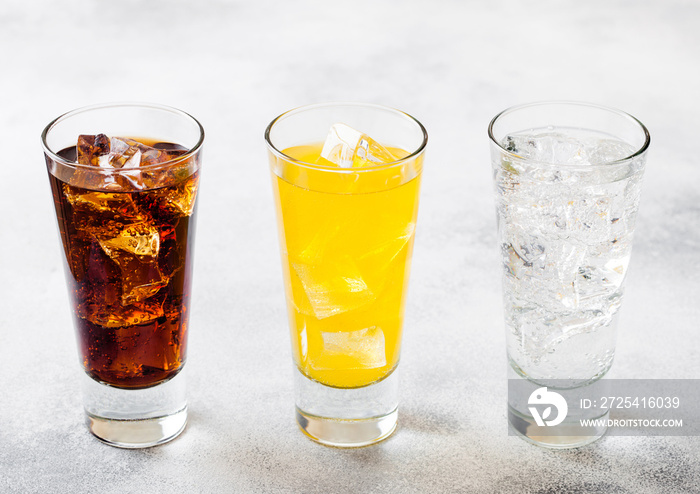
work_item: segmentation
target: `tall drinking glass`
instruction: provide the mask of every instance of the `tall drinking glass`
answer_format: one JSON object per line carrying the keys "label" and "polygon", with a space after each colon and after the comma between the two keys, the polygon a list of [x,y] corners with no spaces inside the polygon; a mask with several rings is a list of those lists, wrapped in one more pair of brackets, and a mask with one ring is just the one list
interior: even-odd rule
{"label": "tall drinking glass", "polygon": [[[497,205],[498,235],[502,256],[503,274],[502,278],[509,376],[509,423],[515,432],[537,444],[558,448],[572,447],[592,442],[605,432],[606,426],[582,427],[580,419],[607,418],[599,409],[586,410],[577,406],[576,399],[580,390],[595,384],[610,369],[615,352],[617,324],[629,262],[642,178],[650,136],[643,124],[625,112],[584,103],[562,102],[544,102],[513,107],[497,115],[490,124],[491,153]],[[545,424],[543,417],[552,411],[543,410],[541,417],[537,405],[555,405],[560,415]],[[558,406],[554,394],[558,394],[569,404]]]}
{"label": "tall drinking glass", "polygon": [[187,419],[184,367],[186,356],[196,210],[195,206],[204,133],[200,124],[192,116],[173,108],[148,104],[110,104],[76,109],[57,118],[44,129],[42,139],[64,254],[63,258],[81,362],[84,404],[89,430],[105,443],[126,448],[148,447],[170,441],[184,429]]}
{"label": "tall drinking glass", "polygon": [[[284,113],[271,122],[266,132],[276,206],[295,373],[296,419],[303,432],[320,443],[342,447],[364,446],[388,437],[396,427],[398,403],[398,368],[410,263],[417,215],[420,180],[427,133],[417,120],[401,111],[369,104],[334,103],[307,106]],[[330,134],[326,149],[332,148],[334,132],[328,133],[332,126],[340,123],[339,135],[347,133],[359,139],[341,152],[349,152],[346,162],[335,162],[324,150],[324,139]]]}

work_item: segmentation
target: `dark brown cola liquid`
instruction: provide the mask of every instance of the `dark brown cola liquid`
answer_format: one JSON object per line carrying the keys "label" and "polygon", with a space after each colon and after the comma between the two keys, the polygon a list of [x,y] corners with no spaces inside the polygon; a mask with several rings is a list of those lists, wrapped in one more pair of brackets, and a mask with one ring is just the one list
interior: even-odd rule
{"label": "dark brown cola liquid", "polygon": [[[164,179],[151,176],[151,181],[129,190],[128,181],[115,192],[97,185],[84,188],[74,184],[90,182],[79,178],[80,169],[69,178],[49,174],[65,256],[69,293],[73,308],[80,354],[85,371],[95,380],[121,388],[144,388],[166,381],[177,374],[185,362],[193,248],[196,212],[194,207],[199,175],[198,166],[180,168]],[[176,145],[138,139],[141,143],[161,149],[183,149]],[[58,154],[73,162],[76,154],[76,147],[69,147]]]}

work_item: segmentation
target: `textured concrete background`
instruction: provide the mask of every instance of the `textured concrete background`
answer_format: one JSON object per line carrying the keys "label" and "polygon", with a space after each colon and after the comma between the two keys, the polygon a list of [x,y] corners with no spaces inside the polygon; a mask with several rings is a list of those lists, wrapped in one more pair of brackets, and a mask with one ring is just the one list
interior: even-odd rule
{"label": "textured concrete background", "polygon": [[[700,438],[607,438],[577,451],[546,451],[507,435],[504,337],[486,125],[498,111],[515,104],[546,99],[582,100],[622,108],[648,124],[652,140],[613,376],[620,378],[699,378],[700,164],[696,135],[700,130],[700,2],[688,0],[498,1],[292,1],[2,0],[0,7],[0,144],[4,152],[0,211],[0,492],[299,492],[322,493],[367,492],[591,492],[614,493],[700,492]],[[78,382],[79,370],[60,258],[57,230],[39,138],[42,127],[57,115],[82,105],[118,100],[152,101],[178,107],[200,118],[207,131],[201,189],[188,369],[191,422],[183,435],[169,445],[142,451],[118,450],[99,443],[84,429]],[[291,363],[274,216],[263,132],[271,118],[292,107],[331,100],[365,101],[401,108],[421,120],[430,132],[402,355],[402,394],[399,432],[381,445],[354,451],[327,449],[306,439],[296,428],[292,414]]]}

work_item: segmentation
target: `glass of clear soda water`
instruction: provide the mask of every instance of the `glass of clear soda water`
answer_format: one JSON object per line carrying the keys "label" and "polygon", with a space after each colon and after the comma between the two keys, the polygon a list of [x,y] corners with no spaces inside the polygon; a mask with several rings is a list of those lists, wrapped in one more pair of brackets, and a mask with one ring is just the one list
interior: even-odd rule
{"label": "glass of clear soda water", "polygon": [[[509,420],[511,431],[536,444],[557,448],[575,447],[592,442],[605,433],[605,426],[581,427],[581,418],[607,418],[607,413],[597,409],[581,410],[576,405],[577,390],[596,385],[611,367],[615,352],[617,324],[629,262],[643,174],[650,137],[646,127],[633,116],[615,109],[577,102],[543,102],[512,107],[498,114],[489,125],[493,176],[496,196],[498,232],[502,263],[503,298],[509,371]],[[556,411],[567,416],[551,428],[536,411],[543,386],[562,396],[569,405]]]}

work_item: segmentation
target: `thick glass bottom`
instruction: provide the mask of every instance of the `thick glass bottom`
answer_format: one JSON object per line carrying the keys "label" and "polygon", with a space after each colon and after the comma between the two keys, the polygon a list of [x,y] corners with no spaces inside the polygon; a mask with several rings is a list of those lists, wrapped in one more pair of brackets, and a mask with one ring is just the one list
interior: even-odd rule
{"label": "thick glass bottom", "polygon": [[[533,417],[521,413],[509,405],[508,410],[508,419],[510,429],[523,439],[538,446],[553,449],[567,449],[580,447],[593,443],[602,437],[607,430],[607,426],[592,426],[582,427],[578,422],[566,423],[557,426],[557,434],[553,435],[547,426],[542,427],[538,425]],[[607,419],[609,414],[606,412],[603,416],[594,418],[598,419]]]}
{"label": "thick glass bottom", "polygon": [[296,412],[296,420],[303,433],[313,440],[323,445],[344,448],[362,447],[374,444],[387,438],[396,430],[398,414],[397,408],[386,416],[367,419],[355,419],[347,420],[318,417],[305,413],[297,407]]}
{"label": "thick glass bottom", "polygon": [[83,398],[86,415],[86,422],[91,433],[104,442],[110,445],[123,448],[145,448],[165,443],[177,437],[185,428],[187,421],[186,380],[183,370],[171,379],[158,385],[143,389],[128,389],[118,388],[95,381],[85,374],[83,378]]}
{"label": "thick glass bottom", "polygon": [[384,379],[368,386],[348,389],[329,387],[308,378],[295,368],[296,420],[303,433],[315,441],[328,446],[347,448],[367,446],[378,442],[390,436],[396,430],[398,414],[398,373],[397,369]]}
{"label": "thick glass bottom", "polygon": [[146,448],[166,443],[177,437],[185,428],[187,421],[187,407],[169,416],[138,420],[117,420],[98,417],[87,414],[86,422],[91,433],[103,442],[112,446],[129,449]]}
{"label": "thick glass bottom", "polygon": [[596,441],[606,433],[609,410],[592,406],[584,406],[591,396],[607,396],[608,381],[604,379],[552,379],[541,382],[525,379],[510,365],[508,373],[508,420],[510,431],[532,444],[553,449],[564,449],[580,447]]}

